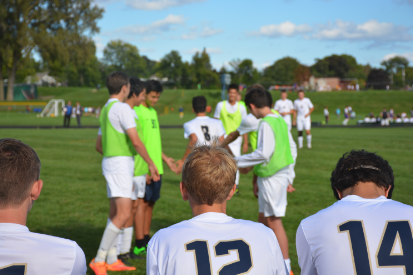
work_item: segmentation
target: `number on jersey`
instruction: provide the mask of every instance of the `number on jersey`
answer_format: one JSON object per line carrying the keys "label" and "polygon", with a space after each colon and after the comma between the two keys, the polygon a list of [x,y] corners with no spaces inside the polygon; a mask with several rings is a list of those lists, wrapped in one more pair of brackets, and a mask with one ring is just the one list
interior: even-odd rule
{"label": "number on jersey", "polygon": [[[376,257],[377,267],[403,267],[405,274],[413,274],[413,232],[409,221],[387,221],[383,232],[381,241],[377,249]],[[339,233],[348,232],[355,274],[372,275],[371,264],[368,251],[367,240],[365,233],[363,221],[352,221],[350,220],[338,225]],[[398,243],[399,252],[394,252]]]}
{"label": "number on jersey", "polygon": [[0,268],[0,274],[13,275],[26,275],[27,268],[27,264],[19,263],[15,264],[12,264],[7,266],[1,267]]}
{"label": "number on jersey", "polygon": [[[239,260],[222,266],[217,273],[219,275],[231,275],[244,274],[249,272],[253,266],[250,245],[241,239],[236,240],[220,241],[214,245],[215,257],[229,255],[229,251],[233,250],[237,250],[239,258]],[[186,252],[193,251],[195,260],[195,266],[197,270],[197,275],[212,275],[211,258],[209,252],[209,246],[207,240],[195,240],[185,244],[185,248]]]}
{"label": "number on jersey", "polygon": [[206,141],[210,141],[211,139],[209,132],[209,127],[207,126],[201,126],[202,131],[204,134],[205,139]]}

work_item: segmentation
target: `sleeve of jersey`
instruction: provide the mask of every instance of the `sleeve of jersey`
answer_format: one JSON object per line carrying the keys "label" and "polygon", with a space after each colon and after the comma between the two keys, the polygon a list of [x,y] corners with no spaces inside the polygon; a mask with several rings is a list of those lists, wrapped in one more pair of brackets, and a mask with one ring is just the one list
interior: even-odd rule
{"label": "sleeve of jersey", "polygon": [[243,120],[247,115],[248,115],[246,109],[247,108],[243,105],[241,105],[240,108],[241,116]]}
{"label": "sleeve of jersey", "polygon": [[258,131],[258,137],[257,148],[254,152],[235,158],[238,164],[238,168],[243,168],[252,166],[257,165],[269,160],[274,152],[275,146],[275,142],[271,127],[266,122],[262,122]]}
{"label": "sleeve of jersey", "polygon": [[216,107],[215,110],[214,114],[214,118],[215,118],[219,119],[220,117],[220,115],[222,107],[222,102],[219,102]]}
{"label": "sleeve of jersey", "polygon": [[[131,114],[131,110],[129,110],[126,108],[121,108],[119,114],[120,123],[122,127],[125,131],[131,128],[136,128],[136,126],[135,117]],[[127,107],[129,108],[128,105]]]}
{"label": "sleeve of jersey", "polygon": [[99,126],[98,135],[102,135],[102,131],[100,127]]}
{"label": "sleeve of jersey", "polygon": [[85,255],[82,249],[76,243],[75,248],[75,259],[71,275],[85,275],[87,271],[87,269]]}
{"label": "sleeve of jersey", "polygon": [[314,107],[314,105],[312,103],[310,99],[308,99],[308,104],[310,109]]}
{"label": "sleeve of jersey", "polygon": [[149,245],[147,249],[147,255],[146,274],[149,275],[158,275],[160,274],[158,268],[157,259],[153,251],[151,246]]}
{"label": "sleeve of jersey", "polygon": [[193,130],[191,126],[186,123],[185,123],[183,127],[184,127],[184,138],[187,139],[188,139],[191,134],[195,132]]}
{"label": "sleeve of jersey", "polygon": [[301,274],[304,275],[316,275],[318,274],[316,269],[312,260],[312,256],[311,249],[305,236],[302,227],[301,223],[297,230],[296,239],[296,247],[298,258],[299,265],[301,269]]}
{"label": "sleeve of jersey", "polygon": [[248,118],[249,117],[247,117],[242,120],[240,125],[237,130],[241,136],[242,135],[243,135],[250,132],[255,131],[258,129],[253,129],[251,124]]}

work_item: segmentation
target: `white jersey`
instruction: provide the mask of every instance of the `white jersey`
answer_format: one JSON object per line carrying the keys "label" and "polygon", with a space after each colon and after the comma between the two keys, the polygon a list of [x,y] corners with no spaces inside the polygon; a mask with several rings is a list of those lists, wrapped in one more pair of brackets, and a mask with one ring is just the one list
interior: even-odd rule
{"label": "white jersey", "polygon": [[242,135],[255,131],[258,131],[260,120],[261,119],[257,119],[254,115],[250,113],[246,117],[242,119],[241,123],[237,130],[241,136]]}
{"label": "white jersey", "polygon": [[[120,102],[118,99],[112,99],[107,100],[106,106],[112,102],[117,100],[117,102],[113,104],[109,111],[108,117],[110,122],[114,129],[120,133],[126,134],[126,130],[132,128],[136,128],[136,121],[138,118],[136,113],[128,104]],[[128,174],[133,173],[133,165],[134,161],[133,157],[127,156],[117,156],[113,157],[104,157],[102,161],[102,169],[103,175],[120,174]],[[99,129],[98,135],[102,135],[100,127]]]}
{"label": "white jersey", "polygon": [[324,116],[328,116],[329,114],[329,113],[328,109],[324,109]]}
{"label": "white jersey", "polygon": [[42,234],[33,233],[25,226],[17,224],[7,223],[0,223],[0,274],[33,275],[77,275],[86,274],[87,269],[85,256],[83,250],[78,246],[76,242],[70,240]]}
{"label": "white jersey", "polygon": [[[291,100],[287,99],[284,100],[280,99],[278,100],[277,100],[274,106],[274,110],[278,111],[280,114],[285,112],[289,112],[294,109],[293,103]],[[289,126],[291,123],[291,115],[289,114],[281,117],[283,117],[283,118]]]}
{"label": "white jersey", "polygon": [[388,199],[383,196],[375,199],[365,199],[351,194],[331,206],[303,220],[298,228],[296,240],[297,252],[302,275],[341,275],[358,274],[381,275],[396,275],[413,274],[413,242],[412,237],[413,207]]}
{"label": "white jersey", "polygon": [[315,107],[314,106],[310,100],[309,98],[303,98],[303,100],[297,99],[294,102],[294,108],[297,112],[297,117],[303,117],[309,113],[311,108]]}
{"label": "white jersey", "polygon": [[211,118],[206,116],[201,116],[203,117],[198,117],[184,124],[184,136],[187,140],[191,134],[195,134],[200,144],[211,144],[214,139],[217,139],[224,135],[225,135],[225,130],[221,121],[216,119]]}
{"label": "white jersey", "polygon": [[209,212],[160,230],[152,237],[147,249],[147,275],[151,275],[214,274],[223,274],[274,275],[288,275],[278,242],[272,230],[261,224],[249,221],[235,219],[222,213],[215,213]]}

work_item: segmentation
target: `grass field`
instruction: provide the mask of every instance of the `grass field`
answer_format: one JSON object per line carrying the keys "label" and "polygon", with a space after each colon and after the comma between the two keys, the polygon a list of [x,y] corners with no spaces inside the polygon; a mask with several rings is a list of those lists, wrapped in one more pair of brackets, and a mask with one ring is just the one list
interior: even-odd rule
{"label": "grass field", "polygon": [[[42,162],[41,178],[44,182],[43,192],[28,217],[28,226],[31,231],[54,235],[75,240],[83,249],[89,262],[95,255],[106,223],[109,207],[104,179],[101,173],[101,157],[94,149],[96,134],[96,129],[62,129],[40,130],[0,129],[0,137],[10,137],[19,139],[33,147],[38,153]],[[343,153],[352,149],[364,149],[379,153],[390,162],[395,174],[395,186],[394,199],[407,204],[413,204],[413,186],[411,182],[413,172],[410,166],[413,147],[411,128],[378,128],[372,129],[356,128],[314,128],[313,133],[313,150],[303,149],[299,151],[296,168],[297,175],[294,185],[298,191],[288,195],[287,215],[283,220],[290,243],[290,254],[294,273],[299,275],[295,245],[295,232],[302,219],[334,203],[334,198],[329,186],[329,179],[337,161]],[[180,177],[167,170],[164,176],[161,198],[155,207],[152,234],[158,230],[191,217],[191,212],[187,202],[182,201],[179,190]],[[257,221],[258,203],[252,193],[251,174],[241,176],[240,195],[233,198],[228,204],[228,214],[236,218]],[[182,157],[187,141],[183,139],[183,129],[161,129],[164,153],[176,159]],[[136,260],[137,271],[123,274],[145,274],[145,260]]]}
{"label": "grass field", "polygon": [[[316,108],[311,117],[313,121],[324,121],[323,110],[326,105],[330,112],[330,124],[333,125],[341,124],[343,120],[343,110],[346,105],[351,105],[357,114],[357,119],[350,120],[349,125],[354,125],[358,119],[362,119],[366,115],[372,111],[377,116],[385,106],[387,109],[394,108],[396,113],[409,112],[413,106],[413,92],[397,91],[369,91],[365,92],[346,91],[342,92],[333,92],[315,93],[309,92],[305,95],[310,98]],[[159,120],[161,125],[181,125],[185,122],[193,118],[191,102],[193,96],[202,95],[206,96],[209,105],[214,109],[216,105],[220,100],[221,92],[218,90],[177,90],[165,90],[162,95],[160,100],[155,108],[160,115]],[[37,101],[47,101],[53,98],[60,99],[71,100],[73,104],[78,101],[85,107],[94,107],[103,106],[107,100],[108,94],[106,88],[99,91],[89,88],[77,88],[67,87],[53,88],[39,87],[39,94],[41,98]],[[16,107],[12,106],[12,110],[8,111],[8,106],[0,106],[0,125],[46,125],[61,126],[63,123],[63,117],[51,118],[37,118],[35,114],[28,114],[22,113],[25,106]],[[82,119],[82,125],[98,125],[98,121],[95,117],[84,116]],[[178,110],[179,106],[183,106],[185,113],[184,119],[179,119]],[[336,108],[341,108],[341,118],[337,119],[335,115]],[[279,92],[271,91],[274,101],[279,99]],[[298,97],[296,93],[289,93],[289,99],[294,100]],[[72,119],[71,125],[76,127],[76,121]],[[169,113],[165,115],[165,108],[168,108]]]}

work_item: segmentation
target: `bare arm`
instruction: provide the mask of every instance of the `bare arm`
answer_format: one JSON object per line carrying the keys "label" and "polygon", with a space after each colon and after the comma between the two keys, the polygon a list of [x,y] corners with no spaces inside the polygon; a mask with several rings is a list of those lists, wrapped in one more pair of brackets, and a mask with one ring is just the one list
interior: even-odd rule
{"label": "bare arm", "polygon": [[162,152],[162,159],[168,166],[171,170],[171,171],[176,172],[176,168],[177,168],[174,164],[174,159],[167,156]]}
{"label": "bare arm", "polygon": [[182,171],[182,167],[184,162],[187,157],[191,152],[191,147],[192,147],[197,143],[198,139],[196,135],[195,134],[191,134],[189,137],[189,140],[188,145],[184,154],[183,158],[177,161],[178,166],[176,169],[176,174],[180,174]]}
{"label": "bare arm", "polygon": [[311,108],[309,112],[306,116],[307,117],[314,111],[314,107],[312,108]]}
{"label": "bare arm", "polygon": [[297,112],[294,108],[293,113],[293,125],[297,124],[296,123]]}
{"label": "bare arm", "polygon": [[248,135],[247,133],[243,135],[243,153],[247,153],[248,151]]}
{"label": "bare arm", "polygon": [[136,128],[131,128],[126,130],[126,133],[129,137],[136,151],[143,159],[148,165],[149,173],[150,171],[153,180],[155,181],[159,181],[160,177],[159,173],[157,168],[150,157],[149,156],[145,146],[140,139],[136,130]]}
{"label": "bare arm", "polygon": [[96,143],[96,147],[95,147],[97,152],[98,152],[102,155],[103,155],[102,142],[102,137],[103,136],[99,135],[97,137]]}
{"label": "bare arm", "polygon": [[228,146],[228,144],[229,144],[237,139],[240,135],[238,131],[233,131],[235,132],[230,133],[225,139],[220,146],[224,148]]}

